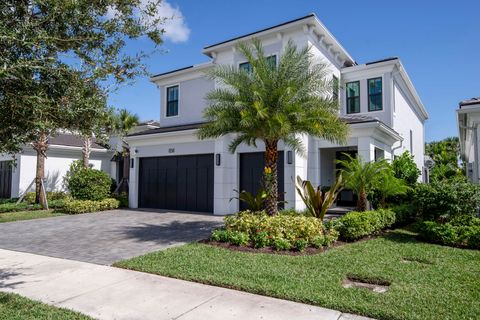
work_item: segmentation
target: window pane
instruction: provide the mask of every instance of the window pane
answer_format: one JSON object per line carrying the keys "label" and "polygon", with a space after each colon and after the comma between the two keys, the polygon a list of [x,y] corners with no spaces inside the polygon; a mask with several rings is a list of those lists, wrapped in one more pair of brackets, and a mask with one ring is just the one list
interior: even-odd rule
{"label": "window pane", "polygon": [[166,115],[167,117],[174,116],[178,115],[178,86],[174,86],[172,87],[168,87],[167,90],[167,100],[166,107],[167,105]]}
{"label": "window pane", "polygon": [[267,62],[272,68],[276,68],[276,57],[277,56],[274,55],[270,56],[266,58]]}
{"label": "window pane", "polygon": [[246,63],[242,63],[239,65],[239,69],[243,70],[247,72],[251,72],[251,66],[249,62],[244,62]]}
{"label": "window pane", "polygon": [[356,82],[353,82],[347,83],[346,87],[347,89],[347,98],[360,96],[360,84],[357,80]]}
{"label": "window pane", "polygon": [[382,92],[382,78],[376,78],[374,79],[369,79],[368,81],[369,101],[369,111],[378,111],[383,109]]}

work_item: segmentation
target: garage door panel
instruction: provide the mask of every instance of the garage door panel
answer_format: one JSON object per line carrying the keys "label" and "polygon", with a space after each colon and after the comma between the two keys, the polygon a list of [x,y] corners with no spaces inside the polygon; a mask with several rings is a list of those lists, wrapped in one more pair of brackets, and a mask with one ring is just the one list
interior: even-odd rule
{"label": "garage door panel", "polygon": [[[263,172],[265,165],[264,156],[264,152],[256,152],[254,153],[244,153],[240,154],[240,190],[244,190],[253,194],[257,194],[262,185],[263,177]],[[277,172],[278,184],[279,200],[284,200],[284,154],[281,150],[278,154]],[[240,202],[240,209],[245,210],[247,207],[244,202]],[[283,208],[283,205],[278,206]]]}
{"label": "garage door panel", "polygon": [[[142,207],[178,210],[209,212],[213,212],[213,176],[214,172],[213,165],[213,154],[205,155],[177,156],[150,158],[140,158],[139,191],[139,206]],[[154,159],[157,165],[153,165],[151,158]],[[152,167],[155,167],[152,172]]]}
{"label": "garage door panel", "polygon": [[0,199],[3,198],[9,198],[11,197],[11,193],[12,171],[12,161],[0,161]]}

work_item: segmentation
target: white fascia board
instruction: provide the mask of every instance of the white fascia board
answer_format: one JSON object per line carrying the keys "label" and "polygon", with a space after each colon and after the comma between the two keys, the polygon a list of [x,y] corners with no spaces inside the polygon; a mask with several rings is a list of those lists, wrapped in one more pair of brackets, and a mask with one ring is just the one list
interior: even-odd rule
{"label": "white fascia board", "polygon": [[[48,147],[49,149],[62,150],[82,150],[82,147],[73,146],[57,145],[49,145]],[[93,152],[106,153],[110,150],[106,149],[102,148],[103,149],[95,148],[91,148],[92,153]]]}
{"label": "white fascia board", "polygon": [[353,81],[363,79],[365,79],[385,73],[392,72],[395,66],[395,61],[388,61],[386,62],[378,63],[378,64],[354,66],[341,69],[342,81]]}
{"label": "white fascia board", "polygon": [[459,109],[456,110],[458,114],[463,114],[476,112],[480,112],[480,102],[479,104],[475,104],[463,106]]}
{"label": "white fascia board", "polygon": [[211,141],[216,139],[207,139],[201,140],[197,137],[197,133],[198,129],[191,129],[189,130],[185,130],[179,131],[149,134],[127,137],[126,139],[130,147],[141,146],[155,145],[164,144],[192,142]]}
{"label": "white fascia board", "polygon": [[376,132],[382,133],[384,136],[386,138],[392,142],[402,141],[403,139],[396,131],[389,127],[379,121],[374,122],[358,123],[348,125],[352,128],[352,132],[363,130],[363,133],[367,132],[373,137]]}
{"label": "white fascia board", "polygon": [[210,68],[214,65],[211,61],[204,63],[192,66],[192,68],[184,69],[161,75],[150,77],[150,81],[160,86],[173,82],[179,82],[189,80],[205,76],[205,71]]}

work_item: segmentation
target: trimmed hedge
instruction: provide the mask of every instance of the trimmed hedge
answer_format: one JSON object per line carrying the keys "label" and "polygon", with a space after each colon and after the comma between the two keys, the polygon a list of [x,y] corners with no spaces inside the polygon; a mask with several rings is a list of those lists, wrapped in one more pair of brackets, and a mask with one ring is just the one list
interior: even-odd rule
{"label": "trimmed hedge", "polygon": [[119,207],[120,203],[118,200],[110,198],[95,201],[93,200],[70,200],[65,202],[63,207],[61,211],[67,214],[76,214],[94,212],[115,209]]}
{"label": "trimmed hedge", "polygon": [[418,230],[420,238],[426,241],[449,246],[470,248],[475,249],[480,249],[480,219],[469,215],[461,215],[446,223],[442,223],[433,221],[425,221],[419,224]]}
{"label": "trimmed hedge", "polygon": [[67,187],[72,197],[79,200],[102,200],[107,198],[110,196],[110,192],[112,181],[108,174],[99,170],[87,168],[82,168],[68,175],[66,179],[65,179]]}
{"label": "trimmed hedge", "polygon": [[277,250],[289,250],[293,248],[298,251],[302,251],[309,246],[316,247],[329,246],[338,239],[338,232],[335,230],[328,230],[323,226],[322,221],[314,217],[310,217],[298,215],[286,214],[271,216],[267,215],[264,211],[256,212],[244,211],[232,216],[224,217],[225,224],[224,228],[213,231],[211,237],[213,241],[225,242],[241,246],[252,246],[256,248],[271,247]]}
{"label": "trimmed hedge", "polygon": [[[47,197],[48,201],[64,200],[68,198],[69,196],[68,194],[62,191],[47,191]],[[25,196],[23,200],[24,201],[28,203],[34,204],[36,195],[35,192],[28,192]]]}
{"label": "trimmed hedge", "polygon": [[332,221],[332,224],[336,230],[340,232],[340,238],[347,241],[353,241],[375,233],[391,226],[395,223],[395,214],[392,210],[382,209],[369,211],[359,212],[354,211],[347,214],[338,219]]}
{"label": "trimmed hedge", "polygon": [[475,215],[480,205],[480,186],[464,181],[455,180],[448,182],[437,182],[430,184],[418,184],[415,189],[413,199],[413,203],[417,209],[419,217],[423,220],[436,220],[443,216],[453,217],[459,215]]}

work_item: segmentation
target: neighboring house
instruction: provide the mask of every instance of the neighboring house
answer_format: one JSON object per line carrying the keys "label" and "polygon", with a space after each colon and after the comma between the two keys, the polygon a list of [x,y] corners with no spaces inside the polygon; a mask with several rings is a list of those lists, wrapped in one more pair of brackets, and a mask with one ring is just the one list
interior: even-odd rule
{"label": "neighboring house", "polygon": [[[156,208],[208,212],[220,215],[235,213],[243,206],[236,200],[231,199],[236,196],[235,190],[257,191],[262,176],[264,147],[260,144],[257,149],[242,144],[233,155],[227,150],[232,136],[225,136],[218,139],[199,140],[196,135],[197,130],[204,120],[202,114],[207,103],[204,96],[218,84],[206,76],[205,72],[216,65],[226,64],[244,68],[249,67],[245,59],[235,48],[239,41],[247,41],[255,36],[262,42],[265,52],[277,61],[288,41],[292,40],[299,47],[310,46],[315,58],[328,64],[332,77],[339,80],[339,90],[332,93],[340,100],[340,116],[350,125],[351,131],[347,145],[338,145],[310,136],[301,137],[308,151],[305,158],[280,144],[279,173],[279,189],[287,202],[286,207],[303,208],[303,203],[295,191],[294,181],[297,175],[317,185],[329,186],[335,181],[336,159],[343,157],[344,152],[361,155],[365,160],[370,161],[381,158],[391,159],[407,150],[413,154],[418,167],[423,173],[424,153],[424,123],[428,115],[399,58],[392,58],[358,65],[313,13],[304,17],[246,35],[205,47],[202,52],[210,58],[209,62],[156,75],[150,79],[161,90],[160,127],[129,135],[127,139],[131,150],[130,171],[130,207]],[[353,198],[351,192],[346,191],[340,195],[339,204],[352,204]]]}
{"label": "neighboring house", "polygon": [[468,100],[461,101],[459,104],[459,108],[457,111],[457,117],[458,123],[461,158],[466,165],[466,173],[469,180],[474,183],[479,183],[480,179],[480,168],[479,137],[480,111],[480,97],[476,97]]}
{"label": "neighboring house", "polygon": [[[82,159],[82,147],[83,143],[81,138],[72,134],[62,133],[48,139],[49,147],[47,153],[47,157],[45,161],[45,187],[47,191],[60,190],[64,190],[63,179],[70,166],[73,161]],[[13,156],[8,155],[0,156],[0,198],[18,197],[25,192],[35,178],[36,172],[36,151],[29,147],[25,147],[22,152]],[[112,152],[93,142],[90,158],[90,162],[93,168],[102,170],[114,176],[115,170],[111,171],[115,166],[112,161],[113,152]],[[34,186],[32,186],[30,190],[34,191]]]}

